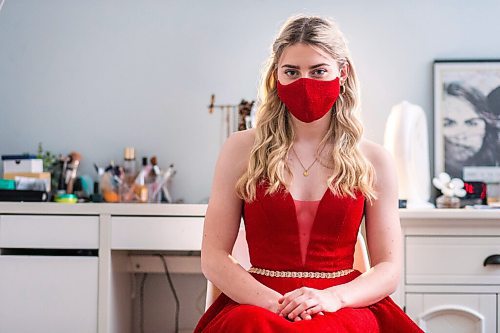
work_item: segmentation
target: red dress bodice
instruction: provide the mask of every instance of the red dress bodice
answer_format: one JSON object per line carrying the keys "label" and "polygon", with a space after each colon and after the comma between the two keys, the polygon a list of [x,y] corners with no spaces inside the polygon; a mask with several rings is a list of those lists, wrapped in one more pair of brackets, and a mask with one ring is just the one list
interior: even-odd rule
{"label": "red dress bodice", "polygon": [[[302,210],[297,208],[297,204],[285,187],[281,186],[279,191],[272,194],[266,194],[266,186],[263,182],[256,186],[256,199],[252,202],[246,202],[244,208],[244,220],[251,264],[256,267],[274,270],[303,271],[316,271],[329,272],[352,268],[355,244],[364,209],[364,196],[357,194],[356,198],[335,196],[328,188],[319,202],[310,228],[309,239],[306,246],[301,245],[301,230],[298,217]],[[304,263],[301,248],[305,248]]]}

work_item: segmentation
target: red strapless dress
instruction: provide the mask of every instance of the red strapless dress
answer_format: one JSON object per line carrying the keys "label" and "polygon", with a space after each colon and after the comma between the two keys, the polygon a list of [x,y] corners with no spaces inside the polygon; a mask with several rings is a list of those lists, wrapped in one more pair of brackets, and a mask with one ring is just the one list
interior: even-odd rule
{"label": "red strapless dress", "polygon": [[[328,188],[320,201],[306,201],[294,200],[284,187],[272,195],[265,194],[265,186],[262,182],[257,188],[256,200],[250,203],[245,202],[243,214],[251,264],[256,267],[272,270],[291,271],[309,271],[332,272],[352,268],[354,250],[358,232],[364,211],[364,197],[359,193],[356,198],[335,196]],[[388,297],[370,306],[359,308],[343,308],[336,312],[325,312],[325,316],[316,316],[312,319],[292,322],[258,306],[237,303],[222,293],[201,318],[193,333],[217,333],[234,333],[353,332],[367,333],[371,332],[392,333],[424,332]],[[322,289],[349,282],[361,274],[357,270],[347,275],[333,279],[269,277],[251,273],[257,280],[269,287],[283,294],[303,286]]]}

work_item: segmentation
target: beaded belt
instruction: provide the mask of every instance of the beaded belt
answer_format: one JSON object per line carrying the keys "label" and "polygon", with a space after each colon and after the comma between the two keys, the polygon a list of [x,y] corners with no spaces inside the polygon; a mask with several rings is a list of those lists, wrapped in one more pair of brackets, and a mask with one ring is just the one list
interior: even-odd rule
{"label": "beaded belt", "polygon": [[269,270],[255,267],[251,267],[248,271],[249,273],[253,273],[266,276],[275,277],[298,278],[335,278],[347,275],[355,270],[353,269],[349,269],[341,270],[333,272],[313,272],[281,271]]}

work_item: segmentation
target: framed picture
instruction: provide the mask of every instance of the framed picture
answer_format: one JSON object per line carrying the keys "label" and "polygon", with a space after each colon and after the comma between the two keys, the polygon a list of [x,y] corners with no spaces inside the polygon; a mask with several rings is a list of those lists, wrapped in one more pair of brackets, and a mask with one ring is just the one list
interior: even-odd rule
{"label": "framed picture", "polygon": [[444,171],[453,177],[457,177],[467,181],[482,181],[496,186],[500,185],[500,59],[498,60],[435,60],[434,65],[434,110],[435,174]]}

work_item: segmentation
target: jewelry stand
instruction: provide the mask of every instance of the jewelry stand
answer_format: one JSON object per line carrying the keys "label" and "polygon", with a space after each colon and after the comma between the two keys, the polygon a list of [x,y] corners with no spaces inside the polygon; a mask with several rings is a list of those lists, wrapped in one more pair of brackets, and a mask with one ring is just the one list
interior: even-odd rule
{"label": "jewelry stand", "polygon": [[221,146],[228,137],[234,132],[247,129],[252,127],[251,118],[250,113],[255,102],[253,101],[249,102],[243,99],[239,104],[215,104],[215,94],[211,94],[210,103],[208,106],[209,114],[213,114],[216,107],[221,111],[221,120],[220,143]]}

